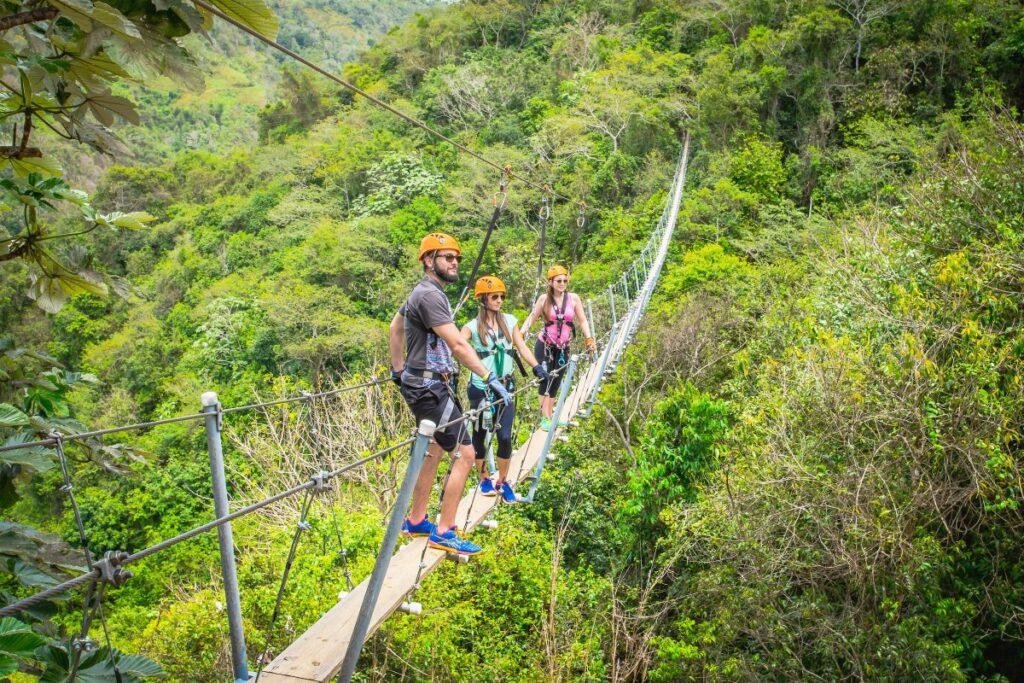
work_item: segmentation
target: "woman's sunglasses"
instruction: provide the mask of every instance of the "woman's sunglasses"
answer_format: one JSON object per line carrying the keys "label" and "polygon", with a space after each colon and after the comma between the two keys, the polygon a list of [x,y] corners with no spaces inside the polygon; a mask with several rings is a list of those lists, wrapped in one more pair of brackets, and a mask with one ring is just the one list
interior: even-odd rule
{"label": "woman's sunglasses", "polygon": [[554,283],[559,284],[564,284],[568,283],[568,279],[566,278],[559,278],[561,279],[557,279],[553,280]]}
{"label": "woman's sunglasses", "polygon": [[506,295],[505,294],[497,293],[493,293],[489,295],[489,296],[491,300],[503,301],[506,297]]}

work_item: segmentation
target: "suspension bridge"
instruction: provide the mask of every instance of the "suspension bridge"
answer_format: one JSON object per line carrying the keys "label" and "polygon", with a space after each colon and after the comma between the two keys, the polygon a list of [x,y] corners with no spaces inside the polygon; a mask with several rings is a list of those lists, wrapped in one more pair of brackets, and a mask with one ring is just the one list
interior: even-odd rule
{"label": "suspension bridge", "polygon": [[[270,663],[260,675],[260,679],[272,683],[331,680],[342,669],[346,653],[350,652],[360,611],[370,597],[368,633],[372,633],[394,612],[404,606],[407,611],[418,612],[419,604],[404,602],[422,578],[441,564],[447,553],[426,547],[426,538],[419,538],[402,546],[390,559],[377,596],[368,592],[370,577],[345,595],[338,603]],[[514,452],[510,470],[515,484],[531,484],[526,500],[532,502],[546,461],[550,458],[551,442],[563,429],[555,427],[560,420],[570,422],[589,415],[604,377],[613,370],[633,337],[656,285],[670,245],[684,185],[689,148],[687,139],[662,217],[652,234],[647,246],[627,274],[643,281],[621,319],[614,322],[599,356],[576,378],[579,357],[571,359],[549,432],[537,430]],[[463,531],[471,531],[490,517],[497,505],[497,497],[489,498],[475,495],[475,490],[461,499],[456,517]]]}
{"label": "suspension bridge", "polygon": [[[330,471],[321,471],[302,483],[232,511],[228,497],[221,442],[223,416],[283,404],[305,402],[384,384],[391,378],[382,377],[325,392],[226,408],[220,405],[215,394],[204,394],[202,412],[89,432],[55,433],[36,441],[20,440],[0,446],[0,452],[41,446],[53,448],[61,467],[63,492],[72,508],[87,572],[0,608],[0,617],[12,616],[78,589],[85,588],[82,627],[72,642],[75,661],[90,645],[89,633],[94,618],[104,619],[103,603],[107,587],[116,588],[131,579],[130,565],[214,529],[218,532],[234,680],[280,682],[351,680],[364,642],[397,609],[416,615],[422,607],[413,599],[421,581],[451,555],[427,547],[425,538],[413,539],[396,550],[399,529],[432,430],[449,425],[420,424],[415,435]],[[408,468],[392,510],[373,573],[341,595],[339,602],[271,661],[264,652],[257,660],[257,672],[251,675],[242,622],[231,522],[293,496],[303,495],[302,515],[280,583],[270,630],[275,624],[311,497],[325,490],[330,481],[404,448],[410,448]],[[133,553],[109,551],[101,557],[93,557],[74,491],[74,486],[64,447],[68,441],[95,442],[106,435],[186,421],[205,421],[214,492],[214,519]],[[607,327],[595,357],[573,356],[567,365],[549,431],[535,429],[513,454],[508,478],[519,487],[528,487],[525,503],[533,502],[556,439],[567,439],[565,431],[590,415],[604,379],[614,371],[635,334],[661,274],[673,236],[685,183],[690,151],[690,135],[686,135],[662,214],[637,258],[607,289]],[[203,0],[194,0],[195,4],[403,120],[501,172],[502,180],[491,219],[468,281],[471,285],[504,206],[507,181],[514,178],[542,191],[542,203],[538,269],[544,258],[545,227],[551,215],[550,201],[567,198],[483,156],[243,24]],[[460,501],[456,518],[463,533],[494,525],[498,498],[479,496],[475,485]],[[484,404],[455,421],[472,422],[479,413],[497,404]],[[580,203],[577,227],[585,221],[585,204]],[[537,386],[534,380],[514,391],[516,395]],[[461,294],[456,311],[467,301],[468,284]]]}
{"label": "suspension bridge", "polygon": [[[321,472],[305,482],[233,511],[229,511],[219,435],[223,415],[284,403],[306,401],[384,383],[389,378],[380,378],[326,392],[231,408],[221,408],[215,398],[205,401],[202,413],[66,436],[56,435],[37,441],[0,447],[1,451],[41,445],[55,446],[64,471],[65,487],[79,518],[63,451],[65,440],[89,438],[187,420],[206,420],[214,479],[216,519],[133,553],[108,552],[101,558],[91,558],[84,528],[78,524],[90,571],[0,609],[0,617],[16,614],[78,588],[87,587],[86,611],[101,604],[106,586],[118,587],[132,577],[126,566],[216,528],[220,537],[223,573],[231,635],[235,680],[250,680],[234,567],[231,521],[290,497],[322,490],[327,482],[397,450],[411,446],[410,464],[422,455],[433,426],[412,437],[329,472]],[[409,502],[400,495],[391,513],[391,521],[373,574],[342,596],[339,602],[270,662],[260,666],[255,678],[270,682],[327,681],[341,673],[340,680],[350,680],[364,641],[397,609],[416,614],[421,607],[409,599],[425,576],[441,565],[447,553],[426,547],[426,538],[414,539],[395,551],[397,530]],[[566,438],[560,420],[571,426],[590,415],[603,382],[615,369],[634,336],[659,279],[672,239],[685,183],[690,143],[687,135],[661,218],[639,256],[609,289],[609,325],[596,358],[570,358],[549,431],[535,430],[514,453],[509,475],[517,485],[530,487],[524,500],[531,503],[542,480],[544,466],[551,458],[554,439]],[[475,488],[461,499],[456,519],[464,533],[492,522],[498,498],[477,497]],[[625,292],[625,309],[616,311],[617,292]],[[476,412],[468,411],[460,420],[473,421]],[[405,484],[410,484],[416,472],[408,471]],[[530,382],[515,393],[536,386]]]}

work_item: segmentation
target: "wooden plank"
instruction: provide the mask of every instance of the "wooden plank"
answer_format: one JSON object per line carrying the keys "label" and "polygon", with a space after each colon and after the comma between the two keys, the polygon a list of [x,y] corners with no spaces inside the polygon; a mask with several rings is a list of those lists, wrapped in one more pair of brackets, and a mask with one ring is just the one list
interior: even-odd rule
{"label": "wooden plank", "polygon": [[[365,579],[326,613],[267,666],[259,678],[268,683],[311,681],[328,682],[340,669],[367,586]],[[426,538],[416,538],[401,546],[392,558],[374,611],[369,633],[373,633],[387,617],[399,607],[413,588]],[[532,475],[546,437],[545,431],[537,430],[531,434],[526,443],[514,452],[508,476],[515,484]],[[455,522],[463,529],[472,530],[486,518],[497,504],[498,497],[474,496],[472,491],[461,499]],[[568,415],[572,417],[589,394],[598,370],[592,363],[567,400],[567,406],[575,409]],[[423,577],[438,567],[448,553],[427,547],[423,560],[425,564]]]}

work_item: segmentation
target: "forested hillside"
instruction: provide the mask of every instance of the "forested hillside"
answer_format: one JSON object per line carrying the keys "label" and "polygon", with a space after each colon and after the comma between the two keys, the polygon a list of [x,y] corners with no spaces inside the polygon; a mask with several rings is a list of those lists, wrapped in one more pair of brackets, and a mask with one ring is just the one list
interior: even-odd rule
{"label": "forested hillside", "polygon": [[[423,616],[395,615],[367,645],[361,665],[366,679],[517,680],[1017,680],[1024,667],[1024,520],[1022,516],[1024,141],[1024,6],[993,0],[710,0],[694,2],[494,2],[452,4],[419,13],[339,70],[356,85],[571,199],[556,202],[545,258],[570,265],[573,290],[597,297],[641,247],[660,212],[684,131],[693,133],[694,157],[673,252],[642,333],[590,417],[561,446],[532,506],[502,507],[500,528],[477,535],[488,551],[467,567],[448,566],[422,585]],[[29,413],[98,427],[193,412],[203,391],[216,389],[226,406],[328,386],[375,373],[386,356],[385,326],[416,278],[415,245],[432,228],[453,232],[475,256],[499,182],[493,170],[359,99],[297,71],[260,116],[258,142],[214,152],[171,145],[141,163],[111,165],[98,180],[92,204],[103,212],[147,212],[153,222],[132,231],[98,231],[53,242],[61,255],[102,275],[120,294],[77,294],[52,315],[32,305],[32,265],[12,257],[1,264],[4,371],[0,399]],[[235,537],[250,654],[277,653],[370,569],[402,460],[396,457],[347,480],[316,504],[285,590],[282,616],[268,634],[278,583],[298,513],[294,501],[237,523]],[[93,550],[135,550],[211,517],[203,430],[178,424],[124,437],[123,447],[71,452],[78,501]],[[222,680],[230,671],[215,539],[204,537],[134,565],[135,578],[107,595],[106,621],[116,647],[154,658],[174,680]],[[351,401],[329,401],[229,420],[232,499],[246,502],[398,438],[410,420],[389,386]],[[520,315],[536,287],[538,191],[515,182],[482,269],[504,278]],[[78,542],[52,458],[3,464],[2,517]],[[282,38],[325,63],[336,57],[302,26],[326,26],[334,16],[318,3],[294,2],[280,13]],[[24,557],[0,544],[9,569],[0,588],[9,595],[31,593]],[[60,602],[37,630],[75,634],[81,601]],[[186,130],[159,117],[133,144]],[[37,556],[32,568],[64,576]],[[364,19],[379,26],[393,5]],[[25,384],[46,371],[49,388]]]}

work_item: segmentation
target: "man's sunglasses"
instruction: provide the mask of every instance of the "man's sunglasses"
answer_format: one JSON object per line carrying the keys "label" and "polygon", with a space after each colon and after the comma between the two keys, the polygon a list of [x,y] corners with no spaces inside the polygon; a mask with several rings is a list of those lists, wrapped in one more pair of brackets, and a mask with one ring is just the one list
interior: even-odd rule
{"label": "man's sunglasses", "polygon": [[448,254],[436,254],[435,258],[443,259],[449,262],[461,262],[463,257],[459,254],[446,253]]}

